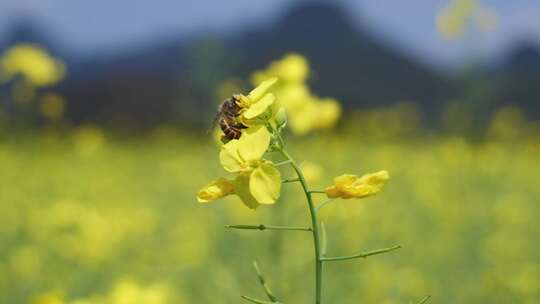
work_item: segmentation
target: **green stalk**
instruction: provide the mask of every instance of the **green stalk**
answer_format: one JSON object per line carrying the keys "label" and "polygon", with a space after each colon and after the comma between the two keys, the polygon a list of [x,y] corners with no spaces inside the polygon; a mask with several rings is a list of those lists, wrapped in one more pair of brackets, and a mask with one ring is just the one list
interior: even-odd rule
{"label": "green stalk", "polygon": [[225,225],[225,228],[236,229],[257,230],[283,230],[309,231],[313,230],[309,227],[286,226],[274,226],[259,224],[261,225]]}
{"label": "green stalk", "polygon": [[363,253],[359,253],[354,255],[343,256],[331,257],[323,257],[322,261],[338,261],[354,259],[359,258],[366,258],[370,256],[386,253],[401,248],[400,244],[389,248],[380,249],[367,252]]}
{"label": "green stalk", "polygon": [[[322,247],[320,236],[320,226],[316,209],[311,195],[313,192],[309,190],[306,180],[300,168],[289,154],[281,146],[280,153],[288,160],[295,171],[306,197],[310,213],[312,225],[312,231],[314,244],[315,258],[315,272],[316,276],[315,281],[315,304],[322,304],[322,282],[323,260],[321,245]],[[280,136],[278,136],[281,143],[283,142]]]}

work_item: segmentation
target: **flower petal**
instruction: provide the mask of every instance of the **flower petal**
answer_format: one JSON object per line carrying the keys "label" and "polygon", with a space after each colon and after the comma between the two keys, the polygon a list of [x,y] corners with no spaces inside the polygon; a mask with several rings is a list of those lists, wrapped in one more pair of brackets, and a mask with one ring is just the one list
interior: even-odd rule
{"label": "flower petal", "polygon": [[198,202],[203,203],[207,203],[234,193],[234,186],[233,182],[223,178],[213,181],[199,191],[197,197]]}
{"label": "flower petal", "polygon": [[389,178],[389,173],[385,170],[365,175],[359,178],[356,175],[346,174],[339,176],[334,179],[334,184],[326,188],[325,191],[329,198],[335,198],[340,197],[344,199],[355,198],[361,198],[374,195],[381,191],[383,187]]}
{"label": "flower petal", "polygon": [[265,113],[274,102],[275,101],[275,97],[274,95],[269,93],[256,102],[251,104],[251,105],[246,111],[242,113],[243,118],[248,120],[253,119],[262,114]]}
{"label": "flower petal", "polygon": [[389,176],[388,172],[383,170],[378,172],[373,173],[364,175],[357,181],[353,183],[352,188],[351,194],[356,197],[363,197],[370,196],[376,194],[381,191],[386,182],[389,180]]}
{"label": "flower petal", "polygon": [[324,99],[326,100],[317,101],[319,114],[317,115],[318,119],[315,124],[315,127],[319,129],[328,129],[334,126],[338,120],[338,119],[341,114],[341,108],[339,103],[334,99]]}
{"label": "flower petal", "polygon": [[221,150],[219,155],[221,164],[226,171],[230,172],[239,172],[243,167],[244,160],[239,156],[239,140],[231,140],[226,144],[222,145]]}
{"label": "flower petal", "polygon": [[276,83],[278,79],[277,77],[273,77],[273,78],[268,79],[259,84],[256,88],[251,91],[247,97],[248,97],[251,103],[255,103],[261,99],[267,93],[268,89]]}
{"label": "flower petal", "polygon": [[237,141],[238,157],[245,162],[250,162],[260,160],[264,154],[267,150],[270,143],[271,137],[269,132],[263,125],[258,127],[252,127],[245,130],[239,140]]}
{"label": "flower petal", "polygon": [[249,188],[250,180],[249,174],[241,174],[236,177],[234,184],[235,188],[235,193],[249,209],[256,209],[260,205],[258,201],[254,198],[250,191],[250,186]]}
{"label": "flower petal", "polygon": [[340,187],[347,186],[351,186],[354,181],[358,180],[358,177],[356,175],[350,174],[344,174],[334,178],[334,184]]}
{"label": "flower petal", "polygon": [[281,174],[270,162],[266,162],[261,164],[260,166],[254,169],[250,176],[249,187],[251,193],[256,200],[261,204],[273,204],[278,199],[280,195],[281,185]]}

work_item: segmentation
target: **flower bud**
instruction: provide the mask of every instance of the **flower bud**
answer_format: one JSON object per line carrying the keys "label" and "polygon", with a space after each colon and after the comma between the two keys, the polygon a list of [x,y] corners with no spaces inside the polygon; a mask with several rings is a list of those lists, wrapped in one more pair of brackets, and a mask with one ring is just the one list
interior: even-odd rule
{"label": "flower bud", "polygon": [[275,122],[278,129],[281,129],[285,127],[287,123],[287,115],[286,111],[284,107],[280,107],[275,116]]}
{"label": "flower bud", "polygon": [[203,203],[210,202],[234,193],[234,186],[233,182],[223,178],[213,181],[198,192],[197,198],[198,202]]}
{"label": "flower bud", "polygon": [[378,172],[364,175],[359,178],[356,175],[346,174],[339,176],[334,179],[334,184],[326,188],[325,191],[329,198],[341,198],[345,199],[356,198],[361,198],[374,195],[381,191],[386,182],[389,180],[389,176],[388,172],[383,170]]}

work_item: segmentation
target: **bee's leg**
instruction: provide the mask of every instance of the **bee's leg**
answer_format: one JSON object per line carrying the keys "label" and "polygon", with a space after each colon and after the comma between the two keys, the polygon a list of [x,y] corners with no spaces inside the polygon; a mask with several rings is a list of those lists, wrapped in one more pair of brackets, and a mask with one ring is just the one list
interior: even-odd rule
{"label": "bee's leg", "polygon": [[229,143],[228,142],[232,139],[228,138],[228,136],[224,135],[222,135],[220,139],[223,144]]}

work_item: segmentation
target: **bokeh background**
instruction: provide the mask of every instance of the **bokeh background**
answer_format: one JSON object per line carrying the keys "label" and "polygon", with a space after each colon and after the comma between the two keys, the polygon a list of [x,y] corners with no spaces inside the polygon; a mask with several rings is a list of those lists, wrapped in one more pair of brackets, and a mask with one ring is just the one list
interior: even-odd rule
{"label": "bokeh background", "polygon": [[310,182],[319,188],[329,184],[334,176],[344,172],[360,174],[386,168],[393,178],[382,194],[365,200],[336,202],[324,208],[322,216],[328,230],[330,254],[343,254],[400,244],[401,250],[363,260],[327,264],[324,296],[330,303],[410,303],[430,294],[434,303],[540,303],[540,225],[536,219],[540,211],[540,172],[540,4],[537,0],[331,1],[240,0],[236,1],[129,1],[5,0],[0,2],[0,303],[77,304],[239,303],[241,294],[263,297],[250,263],[256,258],[275,292],[287,303],[312,302],[312,246],[309,232],[225,231],[225,224],[274,224],[309,225],[306,208],[293,183],[285,186],[280,202],[251,211],[234,198],[207,205],[196,204],[197,189],[224,173],[219,164],[212,126],[217,104],[232,93],[248,92],[258,80],[254,72],[291,55],[299,60],[281,65],[281,74],[296,70],[298,61],[308,76],[305,83],[314,95],[339,101],[342,113],[334,127],[287,134],[291,152],[302,163]]}

